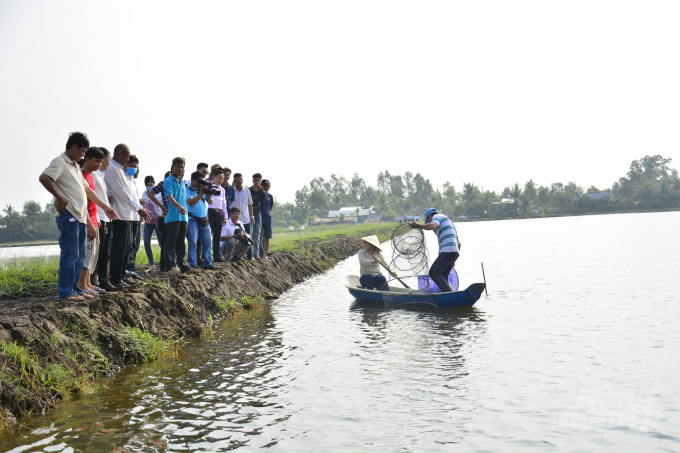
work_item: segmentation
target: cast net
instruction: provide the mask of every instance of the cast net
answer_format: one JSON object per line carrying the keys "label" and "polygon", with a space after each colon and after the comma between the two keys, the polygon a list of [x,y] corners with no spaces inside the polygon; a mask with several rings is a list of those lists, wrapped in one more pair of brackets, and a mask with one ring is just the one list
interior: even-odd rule
{"label": "cast net", "polygon": [[[429,255],[424,231],[420,229],[413,229],[407,224],[401,224],[393,232],[391,240],[392,248],[392,258],[390,264],[391,270],[396,272],[399,278],[391,277],[389,284],[391,288],[381,291],[385,308],[437,308],[434,294],[425,296],[420,295],[414,298],[413,294],[422,294],[418,289],[417,276],[427,275],[429,268]],[[406,289],[399,280],[411,287]]]}

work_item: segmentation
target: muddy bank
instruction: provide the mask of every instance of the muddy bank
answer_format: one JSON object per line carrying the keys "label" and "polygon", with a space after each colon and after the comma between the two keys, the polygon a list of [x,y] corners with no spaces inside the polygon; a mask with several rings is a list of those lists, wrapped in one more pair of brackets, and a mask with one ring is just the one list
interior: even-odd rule
{"label": "muddy bank", "polygon": [[[265,262],[218,263],[219,271],[205,271],[192,275],[174,275],[151,273],[137,285],[116,293],[105,294],[83,302],[67,304],[54,297],[34,297],[0,301],[0,427],[15,421],[16,417],[52,409],[63,399],[88,387],[95,376],[115,372],[126,364],[143,362],[176,352],[177,341],[185,337],[198,336],[215,321],[259,306],[277,298],[279,294],[299,283],[326,270],[345,258],[357,253],[361,246],[358,238],[340,236],[322,240],[305,240],[296,244],[297,252],[278,252]],[[369,234],[377,234],[383,241],[389,237],[392,228],[378,227]]]}

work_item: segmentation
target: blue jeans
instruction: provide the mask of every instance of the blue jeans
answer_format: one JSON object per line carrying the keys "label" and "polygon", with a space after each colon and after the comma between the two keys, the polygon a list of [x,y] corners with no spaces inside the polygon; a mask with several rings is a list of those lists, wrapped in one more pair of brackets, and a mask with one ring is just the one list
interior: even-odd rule
{"label": "blue jeans", "polygon": [[388,290],[382,286],[385,285],[386,287],[386,280],[385,276],[381,275],[375,276],[371,274],[365,274],[360,276],[360,284],[369,290],[374,290],[377,286],[377,290]]}
{"label": "blue jeans", "polygon": [[156,223],[152,224],[148,224],[144,224],[143,238],[145,251],[148,259],[149,266],[153,265],[155,264],[151,245],[151,241],[152,235],[155,230],[156,236],[159,244],[162,244],[162,234],[159,227]]}
{"label": "blue jeans", "polygon": [[452,290],[448,283],[448,278],[453,266],[459,255],[459,252],[443,252],[445,253],[440,253],[432,265],[429,271],[429,275],[442,292],[451,292]]}
{"label": "blue jeans", "polygon": [[212,236],[211,230],[209,225],[204,227],[199,227],[195,218],[189,218],[188,227],[188,259],[190,267],[194,268],[198,268],[197,259],[197,243],[199,239],[201,243],[201,249],[204,267],[212,264],[212,250],[211,246]]}
{"label": "blue jeans", "polygon": [[56,218],[56,222],[60,232],[59,244],[60,248],[60,260],[58,284],[59,295],[57,296],[61,299],[81,294],[82,290],[77,285],[84,263],[86,252],[87,229],[85,224],[79,222],[66,210],[60,210]]}
{"label": "blue jeans", "polygon": [[261,231],[262,227],[261,214],[254,215],[255,222],[252,228],[253,246],[253,256],[258,256],[258,254],[260,243],[260,239]]}

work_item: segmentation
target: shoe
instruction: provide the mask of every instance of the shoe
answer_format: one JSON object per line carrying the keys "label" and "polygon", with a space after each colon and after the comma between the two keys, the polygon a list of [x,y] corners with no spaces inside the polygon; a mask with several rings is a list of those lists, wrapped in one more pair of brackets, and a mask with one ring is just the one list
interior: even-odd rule
{"label": "shoe", "polygon": [[180,273],[180,271],[177,267],[173,268],[167,271],[167,273],[170,273],[175,274]]}
{"label": "shoe", "polygon": [[122,279],[122,283],[123,282],[130,286],[132,285],[136,285],[136,282],[132,279],[128,277],[126,277]]}
{"label": "shoe", "polygon": [[122,288],[117,287],[119,286],[114,286],[107,282],[103,284],[102,284],[101,288],[105,290],[107,292],[115,292]]}
{"label": "shoe", "polygon": [[199,269],[191,268],[185,271],[184,272],[184,273],[189,274],[196,274],[200,273]]}
{"label": "shoe", "polygon": [[202,265],[204,261],[203,259],[199,258],[197,262],[198,265]]}
{"label": "shoe", "polygon": [[147,272],[151,272],[156,271],[156,266],[157,265],[153,264],[152,265],[151,264],[147,270]]}
{"label": "shoe", "polygon": [[227,262],[227,260],[221,257],[219,258],[217,258],[213,260],[214,264],[216,262]]}
{"label": "shoe", "polygon": [[113,283],[112,281],[111,285],[115,287],[119,290],[125,288],[127,288],[131,285],[129,285],[123,281],[122,281],[118,283]]}
{"label": "shoe", "polygon": [[134,272],[130,272],[130,273],[126,275],[126,278],[133,279],[141,279],[141,277],[139,275]]}
{"label": "shoe", "polygon": [[204,264],[203,269],[217,271],[215,270],[219,270],[220,269],[216,266],[212,265],[205,265]]}

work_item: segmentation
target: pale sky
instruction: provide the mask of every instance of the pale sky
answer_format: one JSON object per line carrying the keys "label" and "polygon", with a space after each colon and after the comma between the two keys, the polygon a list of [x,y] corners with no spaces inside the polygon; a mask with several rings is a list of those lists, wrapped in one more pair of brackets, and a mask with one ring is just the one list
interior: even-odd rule
{"label": "pale sky", "polygon": [[0,204],[21,207],[27,198],[46,202],[51,198],[38,182],[39,173],[63,150],[69,131],[85,131],[94,145],[112,149],[122,141],[140,158],[141,177],[151,173],[159,180],[175,156],[186,156],[190,170],[200,161],[221,164],[249,176],[258,171],[272,181],[272,193],[281,201],[294,201],[294,191],[313,178],[333,173],[350,178],[356,171],[374,187],[378,171],[421,173],[439,189],[448,180],[459,190],[466,181],[494,190],[532,178],[540,184],[571,181],[606,188],[627,172],[630,162],[651,153],[673,158],[673,167],[680,168],[680,1],[548,1],[334,2],[294,2],[46,1],[0,0],[0,147],[3,157]]}

